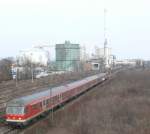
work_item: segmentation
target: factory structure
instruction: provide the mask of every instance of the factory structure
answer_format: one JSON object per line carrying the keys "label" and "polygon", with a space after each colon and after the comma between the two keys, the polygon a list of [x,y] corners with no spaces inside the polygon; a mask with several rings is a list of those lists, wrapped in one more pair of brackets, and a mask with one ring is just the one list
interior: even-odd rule
{"label": "factory structure", "polygon": [[[16,63],[17,64],[12,67],[12,71],[14,75],[13,77],[15,78],[17,73],[17,71],[24,77],[26,77],[26,72],[28,72],[28,78],[31,77],[36,77],[36,75],[39,79],[43,74],[43,76],[47,76],[49,72],[54,73],[62,73],[72,71],[70,72],[83,71],[87,71],[94,70],[103,72],[104,71],[109,68],[110,68],[114,65],[115,61],[115,57],[111,54],[111,48],[108,48],[105,44],[105,47],[103,48],[96,47],[94,53],[91,57],[90,55],[86,53],[86,49],[85,46],[81,48],[80,44],[71,43],[70,41],[64,41],[66,42],[60,44],[56,44],[54,50],[52,50],[50,45],[45,45],[43,44],[32,47],[31,49],[25,50],[20,51],[17,57],[16,58]],[[50,58],[50,53],[54,53],[52,52],[55,51],[55,60],[52,61]],[[44,49],[47,48],[49,49]]]}
{"label": "factory structure", "polygon": [[[111,53],[111,48],[106,47],[104,48],[95,47],[95,51],[91,58],[86,52],[86,50],[85,46],[83,47],[80,46],[80,44],[71,43],[70,41],[65,41],[64,43],[55,45],[55,61],[51,61],[50,58],[50,54],[52,50],[49,48],[52,46],[48,45],[38,45],[31,48],[32,49],[24,50],[20,51],[17,57],[17,66],[23,67],[27,65],[32,66],[30,65],[35,65],[38,69],[39,67],[48,68],[54,68],[51,70],[56,72],[60,71],[70,71],[89,70],[98,70],[103,71],[103,68],[109,68],[114,62],[114,58]],[[45,47],[49,49],[44,49]]]}
{"label": "factory structure", "polygon": [[50,47],[46,45],[38,45],[31,48],[32,49],[23,50],[19,51],[18,55],[16,57],[16,63],[12,65],[12,66],[11,70],[13,79],[16,79],[17,76],[17,79],[25,79],[36,77],[37,74],[42,72],[46,70],[50,63],[50,57],[49,48],[47,49],[43,49],[46,47]]}
{"label": "factory structure", "polygon": [[80,45],[78,44],[73,44],[69,41],[65,41],[65,43],[61,44],[56,44],[56,70],[59,71],[73,71],[78,70],[79,66],[80,58]]}
{"label": "factory structure", "polygon": [[95,49],[95,53],[94,53],[89,61],[91,62],[92,66],[92,70],[97,70],[104,71],[106,69],[112,68],[115,64],[116,58],[113,54],[112,56],[111,48],[107,47],[103,48],[100,48],[96,46]]}
{"label": "factory structure", "polygon": [[27,50],[21,50],[18,55],[17,58],[18,63],[16,64],[20,64],[18,65],[22,66],[29,63],[29,62],[35,65],[42,66],[48,66],[49,62],[50,62],[50,58],[49,51],[44,49],[41,45],[41,48],[40,46],[36,46],[32,48]]}

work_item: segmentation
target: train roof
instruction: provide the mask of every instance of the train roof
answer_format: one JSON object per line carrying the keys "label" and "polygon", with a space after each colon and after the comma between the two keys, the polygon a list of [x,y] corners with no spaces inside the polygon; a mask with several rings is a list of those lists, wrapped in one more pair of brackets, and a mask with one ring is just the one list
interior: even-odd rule
{"label": "train roof", "polygon": [[85,83],[89,83],[88,82],[97,78],[99,78],[105,75],[106,74],[102,73],[97,75],[96,75],[84,78],[85,79],[78,80],[68,84],[63,85],[56,87],[51,87],[47,88],[47,90],[41,92],[35,93],[31,95],[26,96],[11,100],[11,101],[7,103],[7,106],[23,106],[33,102],[36,101],[40,100],[42,98],[55,96],[56,95],[66,91],[77,87]]}

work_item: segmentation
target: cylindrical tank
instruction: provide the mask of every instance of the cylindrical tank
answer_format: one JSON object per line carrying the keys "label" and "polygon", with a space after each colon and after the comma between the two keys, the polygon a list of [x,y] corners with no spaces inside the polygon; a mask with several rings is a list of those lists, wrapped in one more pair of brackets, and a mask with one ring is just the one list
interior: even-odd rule
{"label": "cylindrical tank", "polygon": [[20,51],[19,55],[18,56],[18,61],[20,65],[26,64],[27,62],[28,61],[34,64],[42,65],[43,66],[47,66],[49,62],[50,58],[49,53],[48,51],[41,48],[32,48],[32,49]]}

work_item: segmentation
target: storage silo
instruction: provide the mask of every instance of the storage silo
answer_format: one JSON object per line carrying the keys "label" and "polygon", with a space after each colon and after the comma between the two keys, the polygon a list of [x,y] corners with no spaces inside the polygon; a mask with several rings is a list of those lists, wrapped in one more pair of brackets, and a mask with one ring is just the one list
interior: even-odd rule
{"label": "storage silo", "polygon": [[65,43],[63,44],[56,44],[56,65],[57,71],[73,71],[77,69],[78,69],[79,65],[80,57],[80,45],[78,44],[71,44],[70,41],[65,41]]}
{"label": "storage silo", "polygon": [[20,51],[19,55],[17,57],[19,61],[19,64],[22,65],[26,64],[27,61],[29,61],[33,64],[36,64],[40,66],[48,66],[49,60],[50,62],[49,52],[46,50],[39,48],[32,48],[28,50],[24,50]]}

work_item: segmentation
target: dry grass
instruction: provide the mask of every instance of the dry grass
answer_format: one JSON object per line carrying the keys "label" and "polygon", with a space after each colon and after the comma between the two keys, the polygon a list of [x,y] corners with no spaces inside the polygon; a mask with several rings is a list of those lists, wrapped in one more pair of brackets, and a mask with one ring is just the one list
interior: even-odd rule
{"label": "dry grass", "polygon": [[[37,129],[32,129],[32,133],[36,133],[59,134],[150,134],[150,71],[146,70],[147,71],[139,70],[128,70],[130,71],[125,71],[118,74],[110,81],[104,86],[100,86],[96,87],[93,91],[89,91],[87,94],[80,98],[72,104],[64,107],[64,109],[54,113],[54,120],[52,124],[49,117],[39,124],[41,125],[34,127]],[[29,134],[31,131],[26,132]],[[43,125],[45,127],[39,127]]]}

